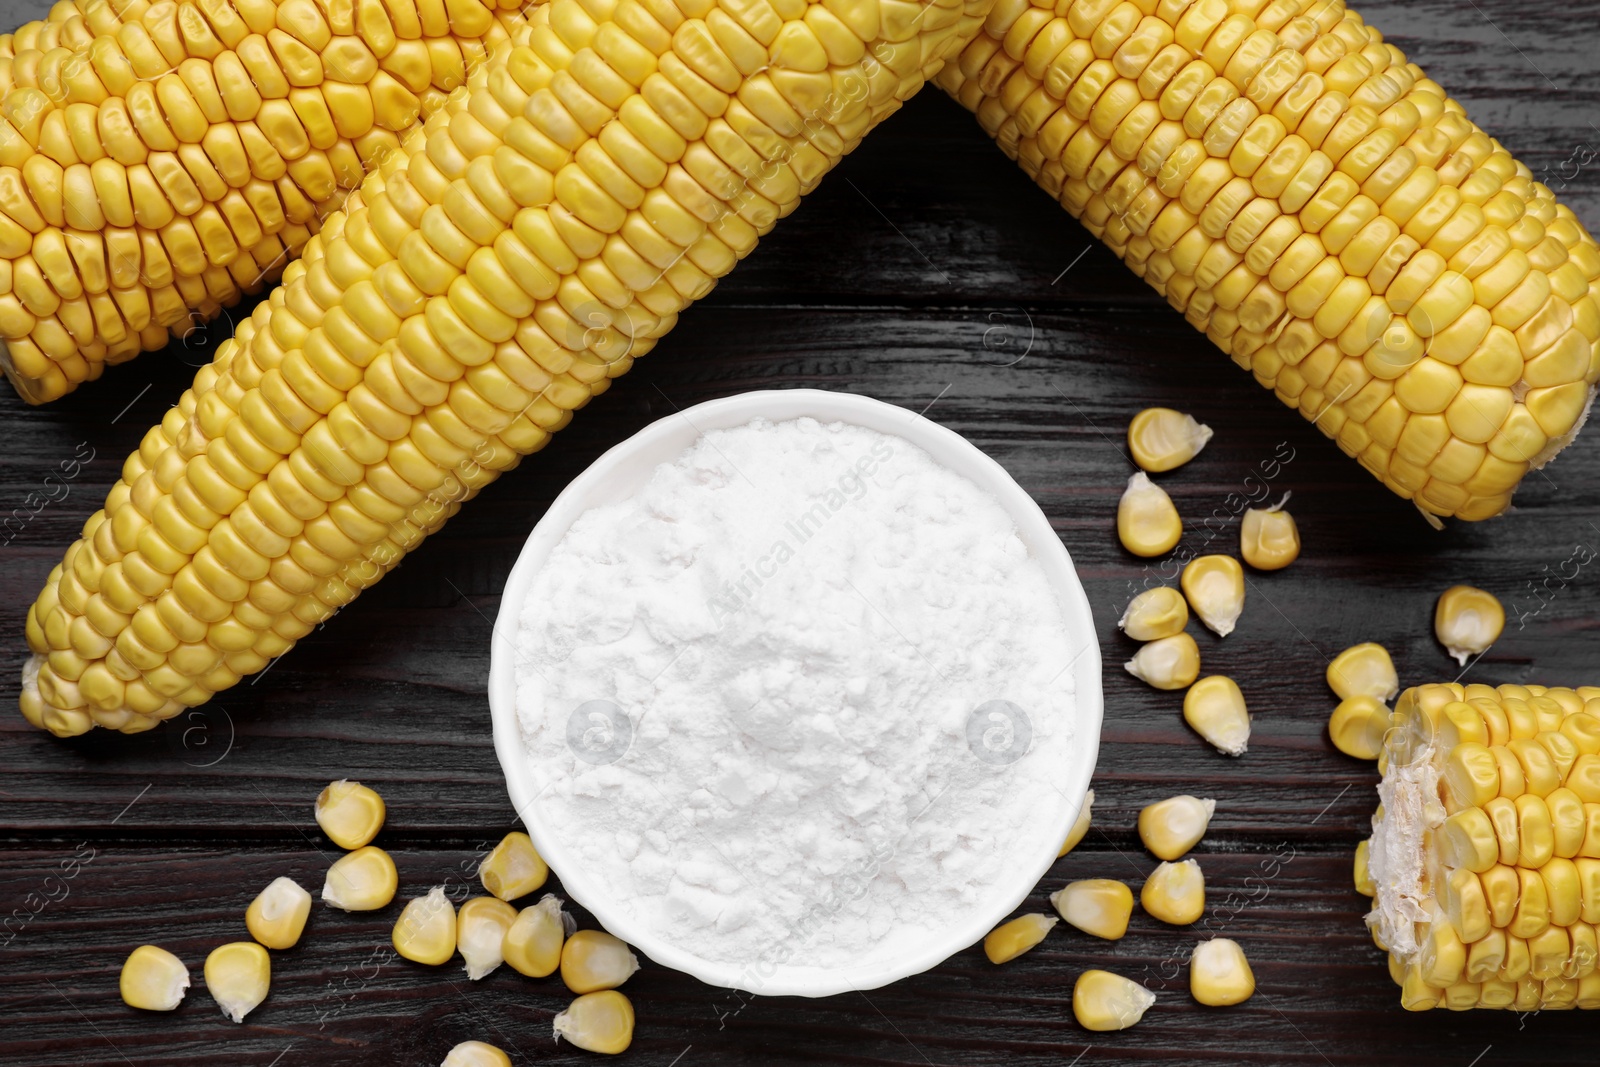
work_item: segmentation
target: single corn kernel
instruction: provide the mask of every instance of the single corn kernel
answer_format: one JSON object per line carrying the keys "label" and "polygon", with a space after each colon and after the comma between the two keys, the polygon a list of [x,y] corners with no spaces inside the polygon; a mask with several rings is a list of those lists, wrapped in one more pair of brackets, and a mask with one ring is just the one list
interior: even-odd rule
{"label": "single corn kernel", "polygon": [[1056,916],[1035,913],[1020,916],[1001,925],[990,932],[984,939],[984,952],[992,964],[1003,964],[1025,953],[1040,943],[1059,920]]}
{"label": "single corn kernel", "polygon": [[548,868],[527,834],[512,831],[483,860],[479,868],[479,877],[486,890],[503,901],[515,900],[540,888],[548,878]]}
{"label": "single corn kernel", "polygon": [[1199,649],[1193,637],[1187,633],[1179,633],[1173,636],[1152,641],[1143,645],[1124,666],[1129,673],[1157,689],[1170,691],[1187,687],[1198,677],[1200,666]]}
{"label": "single corn kernel", "polygon": [[480,980],[504,963],[503,944],[507,932],[517,918],[517,912],[512,906],[495,897],[476,897],[463,902],[456,917],[457,942],[470,980]]}
{"label": "single corn kernel", "polygon": [[1155,557],[1163,555],[1177,544],[1182,532],[1181,521],[1173,502],[1165,491],[1153,483],[1142,470],[1131,476],[1118,505],[1117,524],[1119,538],[1127,550],[1140,557]]}
{"label": "single corn kernel", "polygon": [[278,877],[260,892],[247,908],[245,922],[251,936],[267,948],[286,949],[293,947],[302,935],[312,903],[311,895],[295,881],[287,877]]}
{"label": "single corn kernel", "polygon": [[441,1067],[511,1067],[511,1059],[502,1049],[487,1043],[473,1040],[460,1043],[451,1049],[441,1063]]}
{"label": "single corn kernel", "polygon": [[619,987],[639,969],[639,962],[626,944],[609,933],[597,930],[584,930],[567,937],[561,953],[560,969],[563,981],[573,993],[582,994]]}
{"label": "single corn kernel", "polygon": [[1091,879],[1073,882],[1050,896],[1050,902],[1064,921],[1086,933],[1109,940],[1121,939],[1126,933],[1133,906],[1132,890],[1126,885],[1113,879]]}
{"label": "single corn kernel", "polygon": [[1145,911],[1161,921],[1174,925],[1188,925],[1197,921],[1204,912],[1205,902],[1204,876],[1197,861],[1190,859],[1178,863],[1163,862],[1147,878],[1140,892],[1140,902]]}
{"label": "single corn kernel", "polygon": [[1187,414],[1168,408],[1155,407],[1141,410],[1129,424],[1127,438],[1134,461],[1144,470],[1154,473],[1172,470],[1194,458],[1213,436],[1213,431]]}
{"label": "single corn kernel", "polygon": [[1128,637],[1144,642],[1167,638],[1182,632],[1188,620],[1188,605],[1180,591],[1171,587],[1163,586],[1144,591],[1131,600],[1118,624]]}
{"label": "single corn kernel", "polygon": [[1505,622],[1505,612],[1498,599],[1483,589],[1458,584],[1442,593],[1435,608],[1434,629],[1438,640],[1461,665],[1465,666],[1470,657],[1486,651],[1501,635]]}
{"label": "single corn kernel", "polygon": [[125,1003],[134,1008],[153,1011],[171,1011],[180,1004],[190,984],[189,972],[181,960],[168,951],[152,945],[144,945],[135,949],[124,963],[120,978],[120,993]]}
{"label": "single corn kernel", "polygon": [[1250,718],[1241,690],[1230,678],[1218,675],[1202,679],[1191,686],[1184,699],[1183,714],[1185,721],[1221,753],[1237,757],[1246,752],[1250,731]]}
{"label": "single corn kernel", "polygon": [[1106,971],[1092,969],[1082,973],[1075,982],[1072,1000],[1073,1013],[1080,1025],[1091,1031],[1110,1031],[1126,1029],[1138,1023],[1149,1008],[1155,1003],[1156,995],[1144,987],[1128,979]]}
{"label": "single corn kernel", "polygon": [[552,1021],[556,1039],[565,1038],[579,1049],[605,1054],[617,1054],[626,1050],[631,1043],[634,1024],[633,1008],[626,996],[614,990],[605,990],[579,996]]}
{"label": "single corn kernel", "polygon": [[1149,805],[1142,809],[1138,818],[1138,832],[1146,848],[1158,858],[1169,861],[1179,859],[1203,838],[1215,809],[1215,800],[1208,798],[1203,799],[1188,795],[1178,795]]}
{"label": "single corn kernel", "polygon": [[366,846],[349,853],[335,862],[328,871],[321,896],[324,903],[348,911],[368,911],[383,908],[391,902],[398,888],[398,876],[392,858],[383,850],[374,846]]}
{"label": "single corn kernel", "polygon": [[1191,956],[1190,977],[1191,994],[1199,1003],[1209,1006],[1227,1006],[1240,1003],[1252,996],[1255,990],[1255,978],[1240,945],[1231,939],[1214,938],[1197,944]]}
{"label": "single corn kernel", "polygon": [[1270,571],[1281,569],[1294,562],[1300,554],[1301,544],[1297,526],[1292,516],[1282,508],[1288,499],[1287,494],[1282,502],[1268,509],[1246,509],[1241,522],[1241,555],[1246,563],[1257,570]]}
{"label": "single corn kernel", "polygon": [[564,941],[573,928],[573,919],[562,911],[562,900],[552,894],[546,894],[538,903],[522,910],[505,934],[502,950],[505,961],[520,973],[532,977],[544,977],[554,973],[560,964]]}
{"label": "single corn kernel", "polygon": [[385,802],[374,790],[355,781],[339,780],[331,783],[320,792],[315,804],[315,817],[318,824],[334,843],[347,850],[354,850],[366,845],[374,838],[383,825],[386,814]]}
{"label": "single corn kernel", "polygon": [[1392,701],[1399,691],[1398,675],[1389,653],[1380,645],[1368,642],[1347,648],[1332,660],[1327,667],[1326,677],[1330,687],[1342,700],[1357,696],[1369,696],[1385,703]]}
{"label": "single corn kernel", "polygon": [[1092,808],[1094,801],[1094,792],[1091,788],[1087,792],[1081,808],[1058,853],[1058,858],[1065,855],[1081,842],[1090,827],[1092,818]]}
{"label": "single corn kernel", "polygon": [[207,988],[224,1015],[236,1023],[242,1022],[244,1016],[262,1003],[268,994],[270,983],[270,958],[265,948],[254,942],[237,942],[220,946],[209,954],[204,966],[204,975]]}
{"label": "single corn kernel", "polygon": [[427,895],[409,900],[395,925],[392,934],[392,945],[401,956],[419,963],[438,965],[448,961],[455,951],[457,942],[456,911],[445,894],[443,886],[436,886]]}
{"label": "single corn kernel", "polygon": [[1328,727],[1330,737],[1336,747],[1345,754],[1361,760],[1376,760],[1381,752],[1390,724],[1390,709],[1375,698],[1368,696],[1356,696],[1341,701],[1331,715]]}
{"label": "single corn kernel", "polygon": [[1226,555],[1208,555],[1195,558],[1183,570],[1180,582],[1183,592],[1195,613],[1208,628],[1224,638],[1232,632],[1242,611],[1245,594],[1244,573],[1238,561]]}
{"label": "single corn kernel", "polygon": [[1355,890],[1366,897],[1375,897],[1375,884],[1371,876],[1369,864],[1370,846],[1370,839],[1364,839],[1358,845],[1355,852],[1353,873]]}

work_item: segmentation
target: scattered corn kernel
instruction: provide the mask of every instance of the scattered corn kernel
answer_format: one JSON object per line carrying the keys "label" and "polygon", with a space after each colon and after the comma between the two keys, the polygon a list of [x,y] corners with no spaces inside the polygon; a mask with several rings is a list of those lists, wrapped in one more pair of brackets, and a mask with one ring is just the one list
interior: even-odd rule
{"label": "scattered corn kernel", "polygon": [[1208,555],[1196,558],[1186,565],[1181,576],[1182,590],[1195,613],[1209,629],[1224,637],[1232,632],[1242,611],[1245,594],[1244,573],[1238,561],[1226,555]]}
{"label": "scattered corn kernel", "polygon": [[1092,969],[1082,973],[1075,982],[1072,1000],[1073,1013],[1080,1025],[1091,1031],[1112,1031],[1126,1029],[1138,1023],[1149,1008],[1155,1003],[1156,995],[1141,985],[1121,976],[1106,971]]}
{"label": "scattered corn kernel", "polygon": [[1214,938],[1196,945],[1190,960],[1190,983],[1192,996],[1200,1003],[1209,1006],[1226,1006],[1240,1003],[1252,996],[1255,990],[1255,978],[1240,945],[1231,939]]}
{"label": "scattered corn kernel", "polygon": [[1058,858],[1067,854],[1083,839],[1091,825],[1092,815],[1092,808],[1094,801],[1094,792],[1091,788],[1087,792],[1081,808],[1058,853]]}
{"label": "scattered corn kernel", "polygon": [[1389,653],[1380,645],[1368,642],[1347,648],[1332,660],[1327,667],[1326,677],[1330,687],[1342,700],[1357,696],[1370,696],[1384,703],[1392,701],[1399,691],[1398,675]]}
{"label": "scattered corn kernel", "polygon": [[309,915],[312,899],[309,893],[295,881],[287,877],[278,877],[260,892],[247,908],[245,922],[251,936],[267,948],[286,949],[293,947],[300,938]]}
{"label": "scattered corn kernel", "polygon": [[515,900],[540,888],[548,878],[548,868],[527,834],[520,832],[511,832],[497,845],[480,864],[479,877],[486,890],[503,901]]}
{"label": "scattered corn kernel", "polygon": [[1187,603],[1179,589],[1163,586],[1146,590],[1131,599],[1118,625],[1128,637],[1144,642],[1157,640],[1173,636],[1183,631],[1189,616]]}
{"label": "scattered corn kernel", "polygon": [[1040,943],[1059,920],[1056,916],[1034,913],[1020,916],[995,928],[984,938],[984,952],[992,964],[1003,964],[1025,953]]}
{"label": "scattered corn kernel", "polygon": [[597,930],[584,930],[567,937],[561,953],[560,970],[563,981],[573,993],[582,994],[619,987],[639,969],[639,962],[627,945],[609,933]]}
{"label": "scattered corn kernel", "polygon": [[460,1043],[450,1050],[442,1062],[440,1067],[511,1067],[511,1059],[502,1049],[487,1043],[473,1040]]}
{"label": "scattered corn kernel", "polygon": [[1483,589],[1458,584],[1442,593],[1435,608],[1434,629],[1438,639],[1463,667],[1471,657],[1487,650],[1501,635],[1505,622],[1505,612],[1498,599]]}
{"label": "scattered corn kernel", "polygon": [[220,946],[209,954],[204,966],[206,987],[224,1015],[236,1023],[242,1022],[244,1016],[261,1004],[267,996],[270,985],[270,958],[265,948],[253,941],[231,943]]}
{"label": "scattered corn kernel", "polygon": [[330,866],[321,895],[323,902],[346,911],[367,911],[383,908],[391,902],[398,888],[398,875],[392,859],[385,851],[375,846],[365,846],[347,854]]}
{"label": "scattered corn kernel", "polygon": [[1171,691],[1191,685],[1198,676],[1200,667],[1199,649],[1193,637],[1187,633],[1179,633],[1173,636],[1145,643],[1124,666],[1129,673],[1157,689]]}
{"label": "scattered corn kernel", "polygon": [[1178,543],[1182,532],[1181,521],[1173,502],[1165,491],[1153,483],[1142,470],[1131,476],[1118,505],[1117,524],[1119,538],[1127,550],[1140,557],[1155,557],[1163,555]]}
{"label": "scattered corn kernel", "polygon": [[1145,911],[1161,921],[1174,925],[1188,925],[1197,921],[1204,912],[1205,902],[1204,876],[1197,861],[1191,859],[1175,863],[1163,862],[1147,878],[1140,892],[1140,902]]}
{"label": "scattered corn kernel", "polygon": [[562,911],[562,899],[547,893],[538,903],[522,910],[505,934],[502,947],[504,959],[514,970],[531,977],[544,977],[554,973],[560,964],[565,937],[572,931],[572,918]]}
{"label": "scattered corn kernel", "polygon": [[469,979],[478,981],[504,963],[503,944],[506,934],[517,918],[517,911],[504,901],[494,897],[474,897],[462,903],[456,918],[456,934],[459,950],[464,959]]}
{"label": "scattered corn kernel", "polygon": [[152,945],[144,945],[135,949],[124,963],[120,977],[120,989],[122,1000],[131,1007],[154,1011],[171,1011],[180,1004],[190,984],[189,972],[181,960],[168,951]]}
{"label": "scattered corn kernel", "polygon": [[1050,902],[1064,921],[1086,933],[1109,940],[1121,939],[1126,933],[1133,906],[1132,890],[1122,882],[1110,879],[1090,879],[1073,882],[1050,896]]}
{"label": "scattered corn kernel", "polygon": [[1286,494],[1284,501],[1268,509],[1247,509],[1242,517],[1241,528],[1241,555],[1246,563],[1258,570],[1271,571],[1284,568],[1295,561],[1300,554],[1301,544],[1296,521],[1283,507],[1288,498]]}
{"label": "scattered corn kernel", "polygon": [[1370,873],[1369,863],[1370,845],[1370,839],[1363,839],[1357,846],[1354,857],[1353,872],[1354,887],[1358,893],[1368,897],[1374,897],[1376,893],[1376,887]]}
{"label": "scattered corn kernel", "polygon": [[406,904],[393,929],[392,944],[402,957],[424,964],[437,965],[445,963],[455,952],[457,943],[456,912],[445,893],[443,886],[436,886],[427,895],[413,899]]}
{"label": "scattered corn kernel", "polygon": [[315,817],[318,824],[334,843],[347,850],[354,850],[366,845],[374,838],[384,824],[386,813],[384,801],[374,790],[355,781],[339,780],[331,783],[320,792],[315,804]]}
{"label": "scattered corn kernel", "polygon": [[1144,470],[1154,473],[1172,470],[1194,458],[1213,436],[1213,431],[1187,414],[1168,408],[1155,407],[1142,410],[1130,422],[1127,435],[1129,447],[1135,462]]}
{"label": "scattered corn kernel", "polygon": [[1356,696],[1341,701],[1331,715],[1328,728],[1331,740],[1341,752],[1360,760],[1376,760],[1382,750],[1384,740],[1390,725],[1390,709],[1375,698],[1368,696]]}
{"label": "scattered corn kernel", "polygon": [[1142,809],[1138,818],[1138,832],[1146,848],[1158,858],[1169,861],[1177,859],[1186,853],[1203,838],[1215,809],[1215,800],[1208,798],[1203,799],[1188,795],[1178,795],[1149,805]]}
{"label": "scattered corn kernel", "polygon": [[554,1034],[558,1040],[563,1037],[578,1048],[604,1054],[619,1054],[631,1045],[634,1023],[633,1007],[626,996],[614,990],[604,990],[579,996],[553,1020]]}
{"label": "scattered corn kernel", "polygon": [[1191,686],[1184,699],[1183,714],[1185,721],[1221,753],[1237,757],[1246,752],[1250,731],[1250,718],[1242,693],[1236,683],[1224,676],[1214,675],[1200,680]]}

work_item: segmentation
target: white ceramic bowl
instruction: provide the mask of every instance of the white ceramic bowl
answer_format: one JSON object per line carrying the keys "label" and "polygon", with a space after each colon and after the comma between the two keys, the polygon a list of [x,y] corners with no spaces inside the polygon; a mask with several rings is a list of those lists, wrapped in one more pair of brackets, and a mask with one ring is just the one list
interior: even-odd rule
{"label": "white ceramic bowl", "polygon": [[1069,762],[1059,768],[1059,804],[1034,814],[1056,829],[1049,840],[1063,840],[1085,796],[1097,756],[1103,710],[1099,654],[1090,608],[1067,552],[1039,507],[1000,465],[956,433],[910,411],[859,395],[799,389],[749,392],[701,404],[659,420],[607,451],[564,489],[532,531],[506,583],[494,631],[488,692],[496,747],[513,803],[540,853],[559,876],[565,891],[597,917],[606,929],[655,961],[714,985],[767,994],[822,996],[879,986],[928,969],[978,941],[1025,898],[1056,858],[1054,846],[1032,856],[1014,856],[982,908],[974,909],[968,921],[885,965],[823,968],[790,962],[772,965],[752,991],[749,965],[705,960],[657,937],[608,894],[607,887],[570,859],[558,839],[546,826],[536,800],[541,792],[525,754],[516,705],[515,644],[520,612],[530,586],[550,553],[579,515],[594,507],[626,499],[641,488],[660,464],[674,460],[705,431],[742,426],[759,417],[779,421],[808,416],[823,422],[841,421],[900,437],[989,492],[1014,520],[1020,537],[1043,568],[1059,602],[1074,649],[1075,733]]}

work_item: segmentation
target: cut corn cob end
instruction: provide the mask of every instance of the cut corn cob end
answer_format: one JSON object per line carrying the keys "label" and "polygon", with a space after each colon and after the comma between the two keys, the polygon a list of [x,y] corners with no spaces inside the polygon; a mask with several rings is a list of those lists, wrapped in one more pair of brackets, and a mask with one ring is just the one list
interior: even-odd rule
{"label": "cut corn cob end", "polygon": [[1073,1015],[1084,1029],[1100,1032],[1126,1029],[1138,1023],[1156,1000],[1156,994],[1134,981],[1107,971],[1092,969],[1082,973],[1075,982],[1072,999]]}
{"label": "cut corn cob end", "polygon": [[124,1002],[134,1008],[153,1011],[171,1011],[181,1003],[190,984],[190,975],[185,965],[173,954],[156,946],[144,945],[135,949],[124,963],[119,979],[120,993]]}
{"label": "cut corn cob end", "polygon": [[1057,916],[1034,913],[1020,916],[998,926],[985,937],[983,944],[984,953],[991,963],[998,965],[1008,962],[1027,952],[1043,941],[1047,934],[1060,920]]}

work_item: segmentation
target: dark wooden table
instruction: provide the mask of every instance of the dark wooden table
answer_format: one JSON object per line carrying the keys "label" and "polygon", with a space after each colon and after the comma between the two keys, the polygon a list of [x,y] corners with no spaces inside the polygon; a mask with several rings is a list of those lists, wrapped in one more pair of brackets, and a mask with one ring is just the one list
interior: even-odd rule
{"label": "dark wooden table", "polygon": [[[1217,797],[1218,813],[1199,851],[1211,902],[1200,929],[1238,938],[1252,959],[1260,992],[1241,1008],[1208,1010],[1189,1000],[1184,960],[1198,933],[1139,917],[1119,943],[1059,930],[1027,957],[997,969],[971,948],[931,972],[878,991],[819,1000],[743,999],[650,963],[627,985],[639,1022],[627,1063],[1074,1064],[1593,1064],[1600,1021],[1579,1012],[1406,1014],[1361,921],[1366,901],[1351,889],[1350,858],[1375,805],[1373,768],[1337,753],[1326,738],[1325,662],[1347,644],[1374,639],[1391,649],[1405,684],[1455,678],[1460,671],[1430,636],[1433,597],[1459,580],[1495,591],[1512,615],[1504,638],[1464,676],[1473,682],[1600,682],[1595,596],[1600,533],[1600,430],[1525,483],[1511,516],[1436,532],[1210,346],[1004,159],[956,105],[928,91],[882,129],[652,354],[539,455],[485,493],[391,577],[263,675],[151,734],[54,740],[0,708],[0,916],[0,1061],[14,1065],[315,1064],[434,1065],[455,1042],[478,1037],[506,1047],[516,1064],[589,1062],[589,1055],[551,1044],[550,1019],[569,999],[556,980],[530,981],[506,968],[473,985],[456,964],[432,970],[385,954],[398,905],[360,916],[317,907],[301,946],[275,955],[272,997],[239,1027],[222,1018],[198,982],[210,948],[244,936],[243,908],[270,878],[287,873],[315,891],[337,850],[315,830],[311,801],[330,778],[356,777],[384,793],[390,818],[378,841],[397,857],[404,899],[443,881],[465,891],[479,855],[514,824],[492,745],[485,693],[491,618],[518,546],[555,494],[604,449],[675,407],[750,389],[804,386],[859,392],[918,410],[963,434],[1002,463],[1042,505],[1075,558],[1101,630],[1107,702],[1092,835],[1049,873],[1024,907],[1045,911],[1047,894],[1074,877],[1111,876],[1137,884],[1154,865],[1132,831],[1139,807],[1179,791]],[[1192,411],[1217,431],[1199,460],[1162,479],[1188,522],[1185,547],[1236,548],[1238,500],[1258,487],[1261,464],[1291,454],[1270,490],[1292,490],[1305,553],[1290,570],[1254,578],[1236,634],[1199,637],[1206,668],[1238,679],[1256,716],[1250,752],[1236,761],[1215,754],[1181,723],[1178,696],[1147,689],[1120,670],[1133,648],[1114,628],[1131,588],[1156,573],[1118,547],[1112,517],[1129,470],[1120,437],[1131,414],[1154,403]],[[1365,12],[1594,226],[1600,225],[1597,3],[1370,3]],[[1,397],[0,512],[10,511],[79,448],[95,453],[65,498],[40,511],[0,553],[0,703],[13,707],[25,608],[144,431],[174,400],[209,350],[203,343],[147,355],[61,403],[39,410]],[[1072,1021],[1068,995],[1078,972],[1097,965],[1145,980],[1160,1000],[1136,1029],[1088,1034]],[[142,941],[163,944],[189,962],[197,986],[173,1015],[141,1014],[120,1003],[116,979],[125,954]],[[13,26],[44,4],[0,4]]]}

